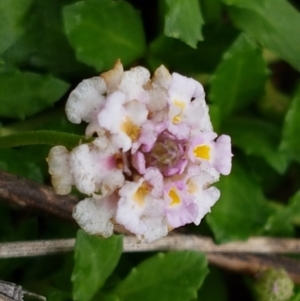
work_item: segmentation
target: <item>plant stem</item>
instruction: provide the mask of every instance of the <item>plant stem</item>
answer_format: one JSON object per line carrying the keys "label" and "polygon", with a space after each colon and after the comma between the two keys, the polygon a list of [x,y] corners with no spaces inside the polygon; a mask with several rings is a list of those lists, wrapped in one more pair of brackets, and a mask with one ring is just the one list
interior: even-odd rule
{"label": "plant stem", "polygon": [[8,148],[21,146],[28,145],[36,145],[40,144],[53,145],[63,145],[67,147],[72,148],[78,145],[82,142],[87,142],[92,139],[87,139],[83,136],[62,132],[41,130],[39,131],[35,131],[23,132],[5,136],[0,137],[0,148]]}

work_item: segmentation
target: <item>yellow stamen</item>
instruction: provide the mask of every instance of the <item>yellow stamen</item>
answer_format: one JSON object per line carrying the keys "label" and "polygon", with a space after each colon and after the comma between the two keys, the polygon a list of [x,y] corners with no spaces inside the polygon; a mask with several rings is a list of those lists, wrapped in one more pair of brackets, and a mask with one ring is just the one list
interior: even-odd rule
{"label": "yellow stamen", "polygon": [[125,132],[132,140],[136,140],[138,137],[140,133],[140,127],[136,125],[132,122],[132,120],[127,117],[126,117],[124,121],[121,126],[121,131]]}
{"label": "yellow stamen", "polygon": [[143,182],[142,184],[133,195],[132,199],[140,206],[143,206],[144,204],[146,195],[149,193],[150,189],[149,185],[147,183]]}
{"label": "yellow stamen", "polygon": [[210,147],[206,145],[202,145],[200,146],[196,146],[193,151],[195,157],[208,160],[210,159]]}
{"label": "yellow stamen", "polygon": [[174,205],[180,204],[181,202],[180,198],[177,192],[176,193],[176,189],[174,186],[169,192],[168,196],[169,194],[169,196],[172,200],[171,204],[170,204],[171,206]]}
{"label": "yellow stamen", "polygon": [[185,102],[175,99],[173,102],[175,106],[179,107],[181,110],[182,111],[183,111],[186,105]]}
{"label": "yellow stamen", "polygon": [[182,112],[185,108],[186,104],[182,101],[175,99],[173,102],[173,104],[179,108],[180,108],[180,113],[175,116],[172,118],[172,122],[175,124],[181,123],[182,119],[180,115],[181,115]]}
{"label": "yellow stamen", "polygon": [[172,122],[175,124],[179,124],[182,120],[182,118],[178,115],[180,114],[177,115],[172,118]]}

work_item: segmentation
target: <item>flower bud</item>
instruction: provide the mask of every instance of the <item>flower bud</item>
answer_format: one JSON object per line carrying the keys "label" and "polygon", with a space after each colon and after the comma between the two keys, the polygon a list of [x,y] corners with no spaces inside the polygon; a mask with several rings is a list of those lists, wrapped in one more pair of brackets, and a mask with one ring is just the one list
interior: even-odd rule
{"label": "flower bud", "polygon": [[294,284],[284,269],[269,269],[260,273],[254,286],[254,290],[256,295],[256,301],[285,301],[289,300],[293,293]]}

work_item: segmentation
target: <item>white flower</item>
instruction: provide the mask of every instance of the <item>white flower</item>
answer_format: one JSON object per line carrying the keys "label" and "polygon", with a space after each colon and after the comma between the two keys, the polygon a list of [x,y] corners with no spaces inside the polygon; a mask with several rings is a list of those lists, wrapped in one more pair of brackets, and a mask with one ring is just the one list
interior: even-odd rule
{"label": "white flower", "polygon": [[113,233],[113,223],[119,224],[142,240],[149,242],[165,236],[171,230],[189,223],[199,224],[201,220],[210,210],[220,196],[219,190],[211,185],[219,180],[220,174],[229,175],[231,168],[231,144],[230,137],[226,135],[217,136],[213,131],[202,85],[195,80],[176,73],[171,74],[164,66],[160,66],[151,78],[148,70],[139,66],[124,72],[121,62],[117,61],[114,68],[94,78],[85,80],[71,93],[66,106],[67,115],[70,121],[76,123],[87,122],[86,135],[95,137],[92,142],[79,145],[69,152],[66,148],[61,146],[55,147],[50,151],[48,161],[54,189],[59,193],[69,193],[73,184],[82,193],[90,196],[79,203],[72,214],[79,225],[90,234],[97,234],[107,237]]}

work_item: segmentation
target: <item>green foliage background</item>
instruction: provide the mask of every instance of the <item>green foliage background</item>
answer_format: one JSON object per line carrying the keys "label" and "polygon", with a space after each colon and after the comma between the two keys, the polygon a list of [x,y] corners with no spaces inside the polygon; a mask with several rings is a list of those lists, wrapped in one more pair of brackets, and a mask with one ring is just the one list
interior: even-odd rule
{"label": "green foliage background", "polygon": [[[45,159],[51,146],[57,144],[74,145],[83,136],[84,128],[70,124],[64,114],[64,105],[69,92],[83,79],[111,68],[119,57],[127,69],[136,65],[143,65],[152,71],[162,63],[171,70],[196,78],[204,85],[215,131],[232,135],[234,157],[231,176],[222,178],[218,185],[222,196],[200,227],[189,226],[185,231],[212,236],[219,243],[235,240],[243,240],[256,235],[287,237],[299,237],[300,215],[300,89],[299,85],[300,57],[300,3],[295,0],[157,0],[150,1],[126,0],[50,0],[0,0],[0,169],[43,183],[50,184]],[[88,236],[78,231],[75,253],[44,258],[0,260],[0,279],[17,282],[28,289],[47,296],[50,301],[76,300],[80,301],[99,300],[111,301],[126,300],[186,301],[191,300],[253,300],[248,287],[238,276],[208,266],[205,255],[191,251],[154,254],[122,254],[122,237],[116,236],[106,240]],[[77,227],[56,219],[10,208],[1,203],[0,218],[0,242],[39,239],[75,237]],[[300,296],[296,294],[293,300],[298,300]]]}

